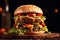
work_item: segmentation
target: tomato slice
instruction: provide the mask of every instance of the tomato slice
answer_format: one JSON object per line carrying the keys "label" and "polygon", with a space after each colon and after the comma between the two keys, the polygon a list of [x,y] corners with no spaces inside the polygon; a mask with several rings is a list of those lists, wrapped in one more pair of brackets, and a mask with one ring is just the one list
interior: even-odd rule
{"label": "tomato slice", "polygon": [[30,24],[25,24],[25,26],[28,26],[32,24]]}
{"label": "tomato slice", "polygon": [[43,27],[46,26],[44,23],[41,24]]}
{"label": "tomato slice", "polygon": [[23,15],[19,13],[18,16],[22,16]]}
{"label": "tomato slice", "polygon": [[14,16],[23,16],[21,15],[23,14],[19,13]]}
{"label": "tomato slice", "polygon": [[34,13],[30,13],[29,12],[28,16],[32,17],[37,15]]}
{"label": "tomato slice", "polygon": [[36,16],[42,16],[44,14],[38,13],[36,13]]}

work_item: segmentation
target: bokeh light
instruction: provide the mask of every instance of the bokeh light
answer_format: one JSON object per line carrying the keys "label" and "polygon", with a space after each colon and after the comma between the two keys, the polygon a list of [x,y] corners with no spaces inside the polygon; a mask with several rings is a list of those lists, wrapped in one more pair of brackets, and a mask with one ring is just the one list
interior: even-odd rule
{"label": "bokeh light", "polygon": [[59,11],[56,7],[54,10],[55,13],[58,13]]}
{"label": "bokeh light", "polygon": [[4,11],[3,10],[1,6],[0,8],[0,12]]}

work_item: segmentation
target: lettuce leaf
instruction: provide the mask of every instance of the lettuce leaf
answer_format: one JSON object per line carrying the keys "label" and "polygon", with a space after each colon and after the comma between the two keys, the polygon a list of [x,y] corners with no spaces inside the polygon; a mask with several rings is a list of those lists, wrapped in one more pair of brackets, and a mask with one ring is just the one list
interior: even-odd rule
{"label": "lettuce leaf", "polygon": [[48,32],[47,26],[44,26],[44,27],[39,30],[42,30]]}

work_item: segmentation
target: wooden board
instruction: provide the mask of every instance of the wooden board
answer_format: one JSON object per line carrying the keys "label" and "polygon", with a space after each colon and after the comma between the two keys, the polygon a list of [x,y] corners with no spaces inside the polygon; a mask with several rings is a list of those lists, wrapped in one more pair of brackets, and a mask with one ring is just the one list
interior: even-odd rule
{"label": "wooden board", "polygon": [[45,33],[47,34],[43,34],[31,35],[16,35],[18,34],[10,35],[0,35],[0,39],[5,38],[3,39],[9,38],[7,39],[16,38],[23,39],[27,39],[34,38],[32,39],[44,38],[60,38],[60,34],[58,33],[53,33],[49,34]]}

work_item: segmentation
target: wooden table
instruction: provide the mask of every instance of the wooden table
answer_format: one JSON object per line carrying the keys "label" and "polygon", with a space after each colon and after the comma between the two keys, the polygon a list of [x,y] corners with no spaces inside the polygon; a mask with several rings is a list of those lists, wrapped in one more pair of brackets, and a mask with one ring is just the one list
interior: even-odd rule
{"label": "wooden table", "polygon": [[49,40],[60,40],[60,33],[55,33],[49,34],[45,33],[47,34],[43,34],[31,35],[15,35],[17,34],[11,35],[0,35],[0,40],[3,39],[14,39],[15,40],[15,39],[19,40],[17,39],[24,40],[46,40],[44,39]]}

